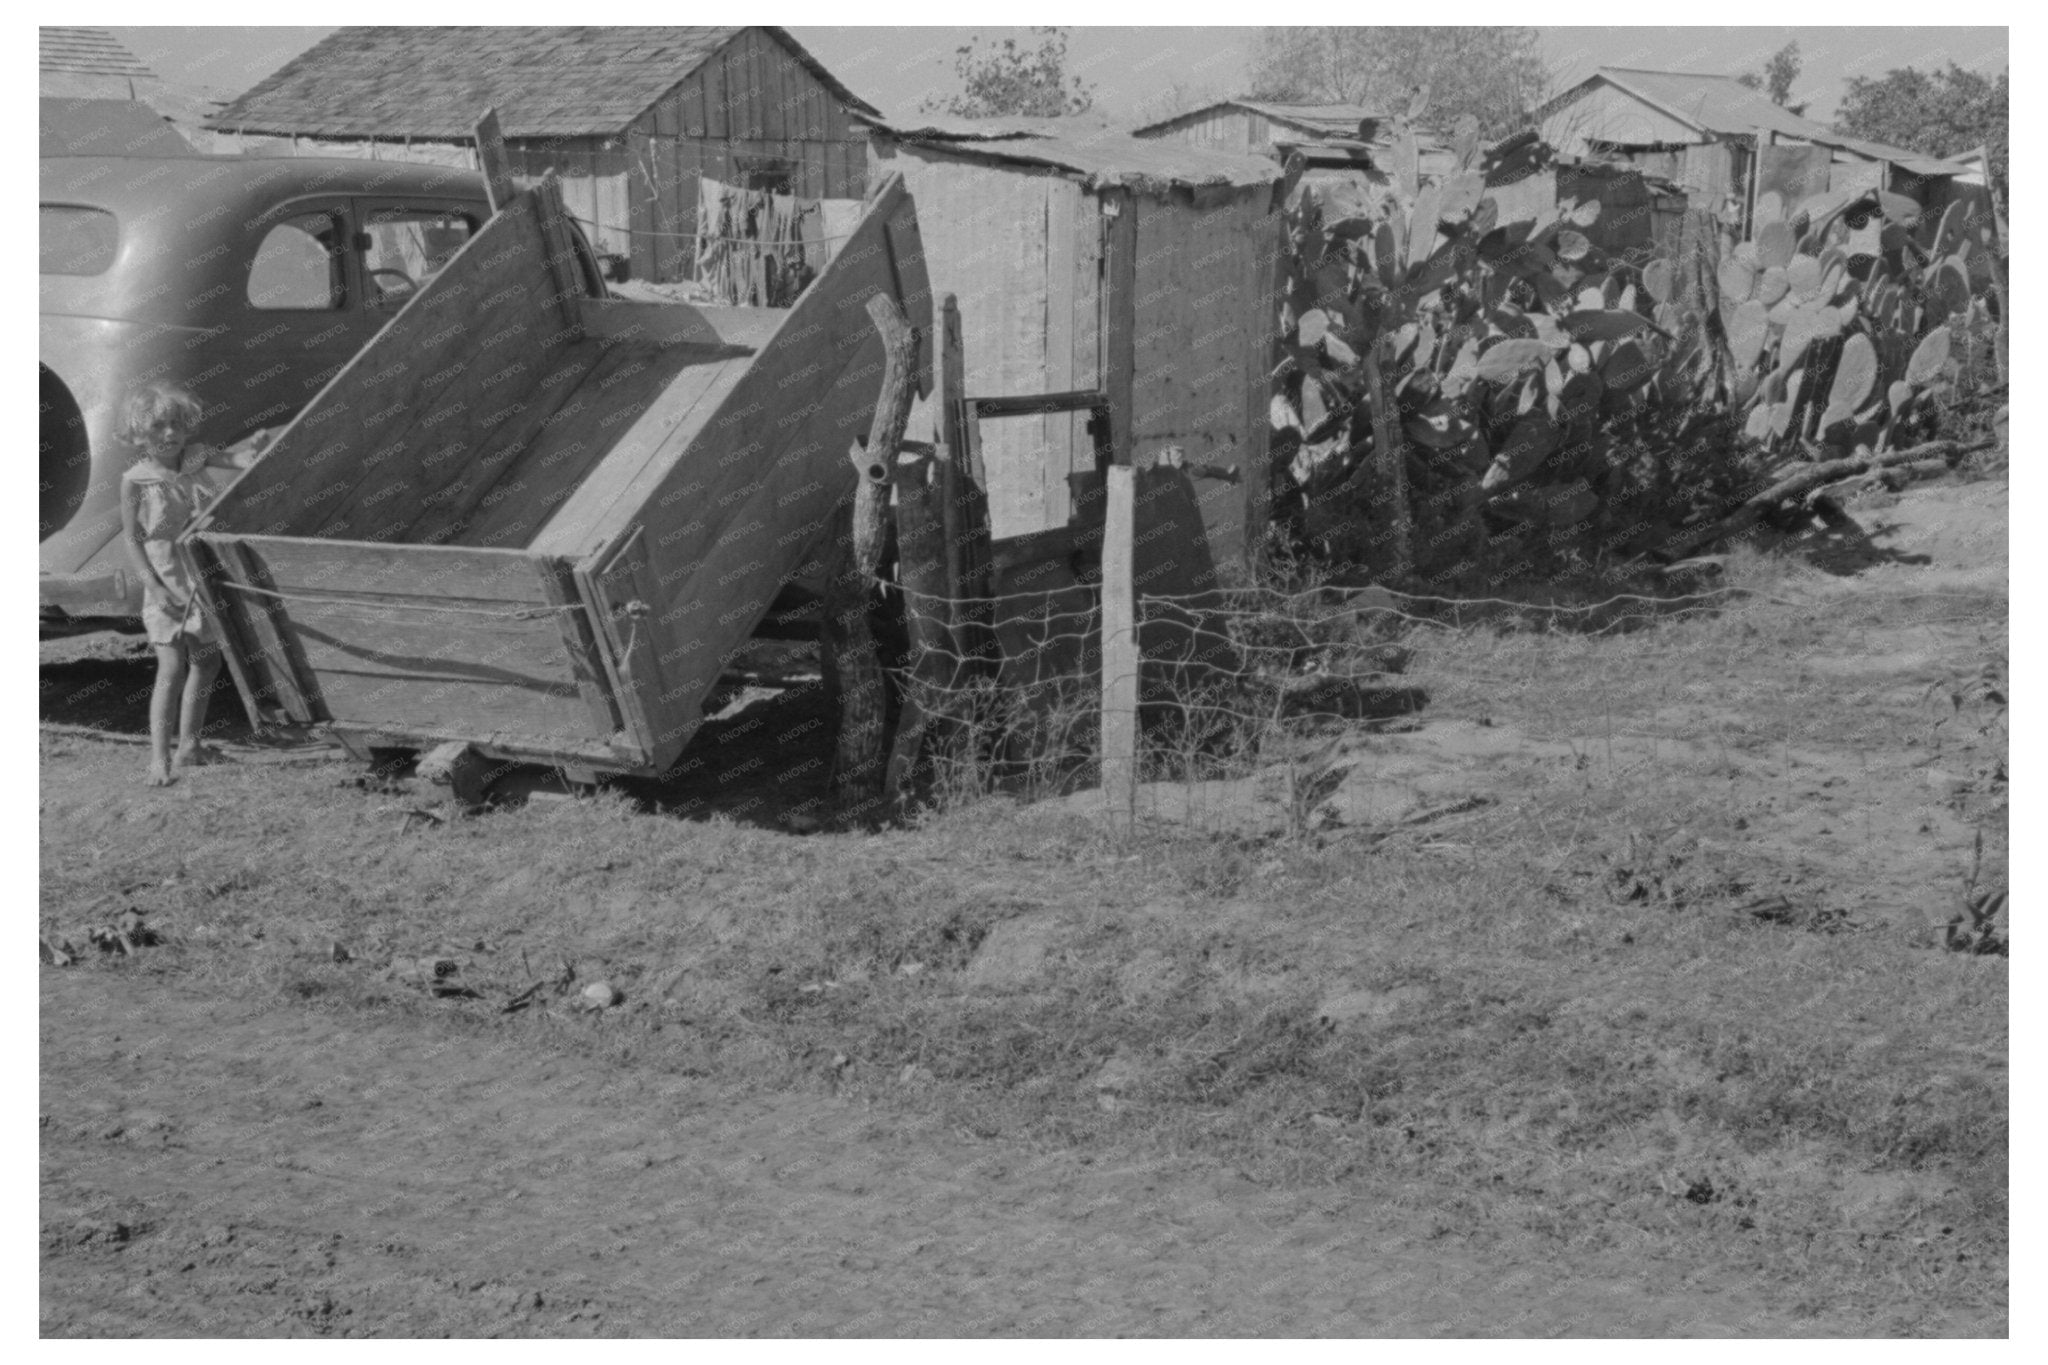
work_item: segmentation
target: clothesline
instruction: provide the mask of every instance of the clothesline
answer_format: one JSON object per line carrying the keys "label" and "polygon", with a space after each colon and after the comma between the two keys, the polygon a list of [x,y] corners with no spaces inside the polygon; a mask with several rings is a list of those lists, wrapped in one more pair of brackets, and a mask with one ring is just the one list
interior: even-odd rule
{"label": "clothesline", "polygon": [[[720,242],[758,246],[812,246],[849,239],[855,233],[823,234],[816,237],[776,239],[762,239],[691,232],[668,231],[612,225],[604,230],[625,232],[630,235],[699,241]],[[571,218],[587,230],[596,230],[599,225],[578,215],[570,214]]]}

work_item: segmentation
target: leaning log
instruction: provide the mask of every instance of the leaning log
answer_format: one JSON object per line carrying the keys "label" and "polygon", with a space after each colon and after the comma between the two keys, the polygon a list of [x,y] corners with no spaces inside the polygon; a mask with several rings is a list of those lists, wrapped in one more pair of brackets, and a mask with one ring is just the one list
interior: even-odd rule
{"label": "leaning log", "polygon": [[1806,466],[1767,487],[1718,521],[1684,532],[1662,547],[1663,554],[1681,559],[1702,547],[1748,530],[1772,508],[1799,498],[1820,487],[1877,469],[1919,465],[1938,460],[1951,469],[1963,456],[1996,443],[1985,439],[1964,444],[1952,441],[1934,441],[1905,450],[1855,456]]}
{"label": "leaning log", "polygon": [[898,304],[884,294],[869,299],[868,312],[884,343],[885,361],[880,391],[866,447],[856,444],[847,453],[860,477],[850,507],[838,518],[821,609],[821,662],[829,690],[836,692],[841,721],[832,786],[841,804],[871,804],[880,798],[885,771],[886,689],[868,615],[890,523],[889,496],[897,450],[903,441],[915,395],[917,334]]}

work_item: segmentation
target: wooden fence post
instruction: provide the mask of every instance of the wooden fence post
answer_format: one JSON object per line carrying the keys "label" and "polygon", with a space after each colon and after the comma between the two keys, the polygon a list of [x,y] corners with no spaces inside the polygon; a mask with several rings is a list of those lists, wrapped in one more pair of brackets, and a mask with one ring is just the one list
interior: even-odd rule
{"label": "wooden fence post", "polygon": [[878,293],[868,300],[868,312],[883,341],[884,372],[867,445],[853,444],[848,453],[858,480],[850,509],[834,518],[834,529],[844,535],[833,545],[821,608],[821,663],[830,688],[837,691],[842,722],[832,783],[837,798],[867,813],[882,794],[887,762],[884,679],[866,614],[885,547],[896,461],[915,396],[917,334],[895,300]]}
{"label": "wooden fence post", "polygon": [[1100,730],[1100,764],[1102,787],[1114,829],[1128,834],[1134,825],[1137,777],[1137,715],[1140,663],[1135,613],[1134,555],[1134,469],[1126,463],[1107,470],[1106,517],[1101,555],[1102,679]]}

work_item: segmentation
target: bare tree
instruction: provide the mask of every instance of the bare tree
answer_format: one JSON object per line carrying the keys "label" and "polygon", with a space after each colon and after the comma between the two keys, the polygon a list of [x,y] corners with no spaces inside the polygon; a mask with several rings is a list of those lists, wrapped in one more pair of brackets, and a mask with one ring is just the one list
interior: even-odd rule
{"label": "bare tree", "polygon": [[1415,86],[1430,88],[1429,119],[1448,126],[1469,113],[1491,137],[1519,128],[1551,85],[1551,73],[1538,55],[1535,29],[1509,26],[1418,26],[1414,27],[1269,27],[1261,31],[1252,62],[1252,85],[1257,96],[1277,100],[1357,104],[1380,113],[1397,111]]}

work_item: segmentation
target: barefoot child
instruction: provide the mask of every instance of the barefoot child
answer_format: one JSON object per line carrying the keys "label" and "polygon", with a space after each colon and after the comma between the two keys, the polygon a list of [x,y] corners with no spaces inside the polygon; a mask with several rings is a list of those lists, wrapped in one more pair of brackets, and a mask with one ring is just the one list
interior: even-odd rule
{"label": "barefoot child", "polygon": [[[177,537],[213,496],[216,489],[204,472],[210,467],[247,467],[268,433],[259,433],[227,451],[190,440],[203,412],[195,397],[181,388],[158,384],[138,388],[124,401],[122,435],[143,457],[122,475],[121,500],[124,537],[131,561],[144,586],[143,621],[159,662],[151,706],[151,786],[171,784],[174,768],[204,764],[219,755],[199,742],[209,695],[221,663],[214,635],[173,546]],[[178,711],[176,757],[171,752],[174,707]]]}

